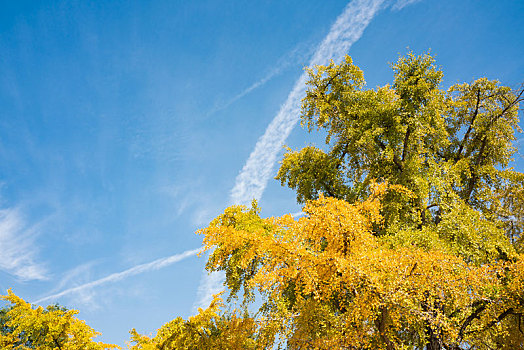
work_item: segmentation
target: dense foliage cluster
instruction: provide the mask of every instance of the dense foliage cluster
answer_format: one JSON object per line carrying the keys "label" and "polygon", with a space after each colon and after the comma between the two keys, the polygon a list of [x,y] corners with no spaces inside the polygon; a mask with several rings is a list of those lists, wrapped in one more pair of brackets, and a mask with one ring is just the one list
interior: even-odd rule
{"label": "dense foliage cluster", "polygon": [[27,350],[31,349],[44,350],[78,350],[82,349],[89,350],[116,349],[116,345],[100,343],[92,340],[101,333],[96,332],[83,321],[75,317],[78,311],[66,309],[55,305],[49,306],[45,309],[41,307],[34,308],[9,290],[8,295],[1,297],[11,303],[11,307],[3,309],[0,313],[0,348],[7,350]]}
{"label": "dense foliage cluster", "polygon": [[[177,318],[161,327],[155,336],[144,336],[132,330],[130,348],[134,350],[173,349],[404,349],[449,350],[472,349],[524,349],[524,174],[511,168],[510,163],[516,151],[513,143],[519,128],[519,104],[524,98],[524,88],[513,89],[483,78],[470,83],[458,84],[444,90],[440,87],[443,75],[429,55],[416,56],[410,53],[393,65],[394,84],[370,89],[366,88],[362,71],[347,57],[341,63],[307,69],[310,77],[302,111],[303,125],[311,131],[318,129],[326,134],[325,147],[308,146],[285,154],[277,178],[284,185],[296,190],[298,202],[304,203],[303,216],[297,219],[290,215],[274,218],[261,218],[255,201],[251,207],[231,206],[199,233],[204,235],[204,250],[212,251],[206,267],[210,271],[225,271],[229,296],[226,305],[218,295],[210,306],[187,320]],[[76,319],[71,311],[34,309],[10,292],[5,298],[15,305],[5,314],[0,342],[6,349],[23,349],[26,344],[38,349],[97,349],[111,346],[92,342],[94,331]],[[53,348],[52,342],[64,344]],[[261,306],[253,312],[253,304]]]}

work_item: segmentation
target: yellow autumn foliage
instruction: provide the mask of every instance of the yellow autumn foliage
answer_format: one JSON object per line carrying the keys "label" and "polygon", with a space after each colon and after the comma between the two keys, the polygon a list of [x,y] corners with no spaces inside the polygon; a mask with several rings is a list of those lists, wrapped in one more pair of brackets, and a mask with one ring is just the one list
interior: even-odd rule
{"label": "yellow autumn foliage", "polygon": [[[130,350],[193,349],[300,349],[511,350],[524,349],[524,175],[509,166],[516,149],[513,142],[519,129],[519,105],[524,99],[524,85],[516,90],[484,78],[440,89],[443,75],[430,55],[408,54],[393,64],[394,82],[367,90],[363,74],[348,55],[341,63],[309,68],[308,89],[302,103],[302,123],[310,132],[317,128],[325,132],[325,148],[310,146],[294,151],[288,148],[276,178],[296,192],[298,202],[304,204],[302,218],[287,215],[262,219],[256,201],[249,207],[232,205],[198,233],[203,235],[203,250],[210,252],[207,271],[225,271],[226,302],[217,294],[210,306],[184,321],[180,316],[160,327],[153,337],[131,330]],[[34,308],[10,292],[4,298],[13,304],[0,337],[0,345],[6,349],[85,349],[100,349],[114,346],[91,341],[98,334],[73,315],[77,312]]]}
{"label": "yellow autumn foliage", "polygon": [[521,333],[510,331],[510,318],[519,317],[523,311],[524,279],[522,256],[514,256],[515,262],[500,261],[482,265],[467,261],[446,249],[425,249],[414,246],[391,246],[390,241],[374,235],[373,226],[382,224],[381,200],[392,188],[385,183],[372,185],[372,195],[365,201],[351,204],[345,201],[321,196],[304,207],[305,216],[297,220],[288,215],[282,217],[263,219],[258,217],[256,205],[251,209],[235,206],[229,208],[200,233],[204,235],[204,247],[213,252],[208,263],[208,270],[222,270],[226,272],[228,286],[234,294],[243,287],[247,298],[255,289],[262,294],[265,304],[261,307],[257,326],[260,332],[272,328],[274,339],[286,339],[282,346],[291,349],[307,348],[330,349],[411,349],[416,346],[421,348],[428,340],[428,329],[437,334],[441,342],[451,348],[466,344],[490,345],[498,348],[512,339],[521,343],[524,338]]}
{"label": "yellow autumn foliage", "polygon": [[117,345],[96,342],[92,339],[101,334],[95,331],[84,322],[74,316],[79,312],[75,310],[64,311],[56,308],[49,308],[45,309],[41,307],[34,308],[28,303],[9,290],[7,295],[0,298],[11,303],[11,308],[6,312],[7,322],[3,326],[11,331],[6,334],[0,333],[0,349],[11,350],[38,349],[39,350],[88,350],[119,349]]}

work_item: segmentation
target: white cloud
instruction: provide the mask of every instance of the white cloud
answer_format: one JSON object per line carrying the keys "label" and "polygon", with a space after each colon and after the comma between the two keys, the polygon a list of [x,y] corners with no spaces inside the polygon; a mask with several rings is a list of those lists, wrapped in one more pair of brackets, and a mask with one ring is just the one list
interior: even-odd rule
{"label": "white cloud", "polygon": [[272,69],[262,78],[251,85],[236,95],[225,102],[213,108],[207,115],[208,116],[213,114],[228,107],[243,97],[250,93],[254,90],[262,86],[270,80],[281,73],[292,64],[303,59],[310,54],[310,48],[303,44],[298,44],[295,48],[279,59]]}
{"label": "white cloud", "polygon": [[47,273],[45,267],[41,264],[36,262],[36,257],[38,250],[35,242],[37,234],[36,227],[27,227],[18,209],[9,208],[0,210],[0,269],[13,275],[22,280],[43,280],[47,279]]}
{"label": "white cloud", "polygon": [[295,219],[299,218],[306,215],[306,214],[302,211],[298,212],[289,214]]}
{"label": "white cloud", "polygon": [[421,1],[422,0],[398,0],[392,7],[393,10],[400,10],[407,6]]}
{"label": "white cloud", "polygon": [[[277,155],[281,150],[283,143],[299,120],[301,99],[305,94],[305,83],[308,75],[304,72],[297,81],[281,108],[264,133],[257,142],[255,147],[237,178],[231,193],[231,201],[235,204],[249,204],[253,198],[260,199],[268,181],[272,174]],[[310,65],[326,64],[330,59],[338,61],[347,53],[352,44],[360,38],[364,30],[380,8],[383,0],[366,1],[358,0],[349,3],[343,13],[339,16],[326,37],[313,55]]]}
{"label": "white cloud", "polygon": [[[95,260],[77,266],[64,273],[60,281],[56,287],[48,293],[50,294],[54,294],[62,290],[72,288],[72,286],[76,287],[86,283],[92,279],[93,267],[99,262]],[[91,288],[82,290],[75,293],[74,299],[75,305],[83,305],[85,309],[91,310],[100,309],[100,304],[101,298],[97,298],[95,291]]]}
{"label": "white cloud", "polygon": [[163,258],[158,259],[151,262],[137,265],[124,271],[112,274],[103,278],[66,289],[60,292],[43,297],[33,302],[36,304],[51,300],[55,300],[66,295],[73,294],[84,293],[85,297],[85,291],[97,286],[122,280],[128,277],[140,274],[146,272],[160,269],[168,266],[192,256],[198,255],[197,254],[202,248],[197,248],[199,249],[188,250],[182,253]]}
{"label": "white cloud", "polygon": [[225,278],[225,272],[221,271],[208,274],[207,270],[204,270],[201,278],[201,282],[198,288],[197,297],[198,303],[195,303],[193,306],[192,312],[196,314],[199,307],[204,308],[210,305],[214,294],[217,294],[223,290],[222,284]]}
{"label": "white cloud", "polygon": [[[198,189],[202,187],[202,181],[199,179],[187,183],[161,187],[160,190],[161,193],[169,196],[174,201],[175,207],[175,217],[179,217],[182,215],[189,217],[192,225],[198,228],[205,226],[207,226],[216,214],[218,209],[209,201],[205,193],[204,193]],[[193,190],[188,191],[188,187]]]}
{"label": "white cloud", "polygon": [[[299,120],[300,110],[300,102],[305,93],[305,83],[308,77],[304,72],[297,81],[281,108],[264,133],[256,143],[255,147],[237,178],[230,197],[233,204],[249,204],[253,198],[260,199],[272,174],[277,155],[281,150],[283,144]],[[343,12],[332,26],[329,33],[318,47],[309,65],[325,64],[330,60],[339,61],[349,50],[352,44],[360,38],[363,32],[383,4],[385,0],[354,0],[348,4]],[[201,280],[198,299],[193,307],[207,307],[212,294],[221,287],[222,281],[217,274],[204,275]],[[200,291],[207,288],[207,293],[200,293]]]}
{"label": "white cloud", "polygon": [[216,215],[215,216],[216,212],[207,207],[202,207],[194,211],[191,217],[191,221],[193,225],[200,228],[200,227],[204,227],[208,225]]}
{"label": "white cloud", "polygon": [[86,280],[90,279],[91,272],[93,268],[96,263],[95,261],[90,261],[92,262],[85,263],[75,267],[66,272],[62,277],[59,283],[51,293],[53,293],[62,289],[69,285],[77,285],[84,284]]}
{"label": "white cloud", "polygon": [[[300,101],[305,92],[305,84],[307,77],[304,72],[300,77],[277,114],[258,141],[239,175],[231,192],[231,202],[237,204],[249,204],[253,198],[260,199],[272,174],[274,164],[284,142],[298,121],[300,109]],[[354,0],[347,5],[343,13],[339,16],[326,37],[314,53],[310,65],[327,63],[329,59],[339,61],[346,54],[353,43],[358,40],[369,23],[380,9],[385,0]],[[33,262],[34,253],[31,236],[23,236],[13,235],[12,232],[20,232],[20,221],[15,211],[0,211],[0,244],[9,240],[11,251],[0,251],[0,267],[24,279],[45,279],[45,270]],[[124,271],[112,274],[103,278],[72,287],[36,300],[35,304],[59,298],[73,293],[90,303],[93,297],[92,288],[146,272],[162,268],[197,254],[201,249],[190,250],[148,263],[137,265]],[[205,271],[198,290],[194,311],[198,307],[207,307],[213,295],[222,290],[223,273],[216,272],[208,275]],[[210,114],[227,107],[255,89],[261,86],[285,69],[300,51],[296,49],[286,56],[266,76],[238,94],[224,104],[214,109]],[[66,275],[55,291],[66,285],[84,266],[71,271],[71,276]],[[399,9],[419,0],[400,0],[392,7]],[[178,209],[179,216],[187,207],[188,203],[183,200]],[[203,211],[195,220],[202,221],[207,212]],[[179,196],[178,191],[174,191],[173,196]]]}
{"label": "white cloud", "polygon": [[181,185],[167,186],[160,188],[160,192],[169,196],[175,201],[176,205],[176,213],[175,217],[178,217],[184,213],[189,206],[193,205],[198,197],[193,193],[189,194],[186,190],[185,192],[183,188],[198,188],[198,185],[196,183],[186,184],[185,187]]}

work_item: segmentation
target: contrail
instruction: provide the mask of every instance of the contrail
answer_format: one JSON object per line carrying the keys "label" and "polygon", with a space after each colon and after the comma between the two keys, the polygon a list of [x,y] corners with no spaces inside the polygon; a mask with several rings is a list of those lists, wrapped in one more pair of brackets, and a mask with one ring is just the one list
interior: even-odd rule
{"label": "contrail", "polygon": [[[287,99],[264,133],[257,142],[254,149],[236,180],[230,196],[231,202],[235,204],[248,204],[253,198],[260,199],[270,178],[276,158],[284,142],[298,121],[300,113],[300,101],[305,92],[305,83],[308,77],[304,72],[295,84]],[[317,48],[309,65],[325,64],[331,59],[338,61],[346,54],[352,44],[358,40],[369,23],[387,0],[354,0],[348,4],[343,12],[336,20],[327,36]],[[39,299],[34,302],[36,304],[95,287],[107,283],[118,281],[128,277],[165,267],[197,254],[202,248],[197,248],[147,263],[141,264],[128,269],[85,284],[79,285]],[[221,273],[207,274],[205,270],[198,291],[197,300],[194,307],[207,307],[212,298],[212,294],[221,290],[224,277]],[[232,103],[263,84],[280,71],[270,72],[268,76],[257,82],[230,100],[227,105]],[[410,4],[421,0],[399,0],[392,8],[398,10]]]}
{"label": "contrail", "polygon": [[206,115],[209,116],[228,107],[251,92],[260,87],[276,76],[278,75],[292,64],[299,60],[305,59],[312,51],[309,46],[302,43],[298,45],[292,50],[278,60],[274,67],[263,77],[239,93],[228,100],[226,102],[215,107]]}
{"label": "contrail", "polygon": [[103,278],[68,289],[62,291],[58,293],[44,297],[33,302],[35,304],[50,300],[56,300],[56,299],[66,295],[95,287],[104,284],[121,280],[125,278],[146,272],[159,269],[170,265],[176,263],[189,257],[194,256],[202,249],[198,248],[199,249],[188,250],[182,253],[158,259],[149,263],[141,264],[120,272],[112,274]]}
{"label": "contrail", "polygon": [[420,1],[422,0],[399,0],[393,5],[392,9],[395,10],[400,10],[407,6],[415,3]]}
{"label": "contrail", "polygon": [[[301,99],[305,94],[307,75],[305,71],[297,81],[278,113],[266,130],[262,137],[260,137],[242,170],[238,176],[231,192],[231,203],[236,204],[249,204],[253,198],[260,199],[271,176],[277,155],[281,150],[283,143],[299,120]],[[331,59],[338,61],[347,53],[352,44],[360,38],[364,30],[380,8],[384,0],[375,0],[371,1],[361,0],[349,2],[343,13],[339,16],[326,37],[316,51],[309,65],[326,64]]]}
{"label": "contrail", "polygon": [[[249,204],[252,199],[260,199],[272,174],[276,158],[288,136],[299,120],[301,99],[305,94],[305,84],[307,80],[307,74],[303,73],[298,79],[289,95],[277,114],[258,141],[243,168],[237,177],[235,184],[231,192],[230,199],[233,204]],[[328,34],[318,47],[309,65],[315,65],[326,64],[331,59],[338,61],[347,53],[352,44],[360,38],[364,30],[380,9],[385,0],[355,0],[350,2],[332,26]],[[212,294],[221,289],[221,284],[223,280],[216,275],[204,273],[199,288],[194,310],[198,307],[207,307],[212,298]]]}

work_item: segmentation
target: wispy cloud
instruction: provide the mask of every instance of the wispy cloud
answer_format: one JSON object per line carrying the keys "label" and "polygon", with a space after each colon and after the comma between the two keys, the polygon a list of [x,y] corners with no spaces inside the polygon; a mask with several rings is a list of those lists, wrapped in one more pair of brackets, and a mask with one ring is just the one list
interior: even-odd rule
{"label": "wispy cloud", "polygon": [[[100,261],[95,260],[77,266],[65,272],[62,276],[60,281],[53,290],[47,293],[49,294],[54,294],[69,288],[72,286],[79,286],[93,280],[93,269]],[[74,301],[76,306],[82,305],[84,309],[93,310],[100,309],[101,305],[100,302],[102,298],[98,298],[94,289],[90,288],[74,293]]]}
{"label": "wispy cloud", "polygon": [[312,50],[311,47],[305,44],[301,43],[277,61],[273,68],[263,77],[236,95],[225,102],[214,107],[207,115],[208,116],[213,114],[228,107],[243,97],[265,84],[273,78],[277,76],[294,63],[298,61],[304,60],[310,55]]}
{"label": "wispy cloud", "polygon": [[214,294],[217,294],[223,290],[222,284],[225,278],[225,274],[223,271],[215,272],[209,274],[205,269],[202,275],[200,284],[198,288],[197,294],[197,298],[198,302],[193,304],[192,312],[196,314],[198,312],[198,308],[204,308],[208,306],[211,302]]}
{"label": "wispy cloud", "polygon": [[519,158],[524,158],[524,147],[523,149],[524,143],[524,137],[520,137],[522,138],[518,138],[514,143],[514,145],[517,149],[517,150],[516,154],[521,157]]}
{"label": "wispy cloud", "polygon": [[395,3],[392,7],[393,10],[400,10],[409,5],[422,1],[423,0],[399,0],[395,2]]}
{"label": "wispy cloud", "polygon": [[[247,204],[254,198],[261,198],[273,170],[277,155],[281,150],[282,145],[298,121],[300,109],[300,101],[305,92],[305,84],[307,76],[304,72],[297,81],[285,102],[262,136],[258,140],[246,163],[237,178],[230,197],[232,204]],[[361,36],[364,30],[383,5],[386,0],[354,0],[347,5],[343,13],[339,16],[326,37],[317,48],[309,65],[324,64],[331,59],[338,61]],[[69,294],[90,295],[89,290],[100,285],[117,281],[146,272],[160,269],[197,254],[202,248],[198,248],[143,264],[138,265],[121,272],[114,273],[106,277],[63,290],[41,298],[34,302],[39,303],[54,300]],[[11,252],[0,252],[0,267],[22,278],[29,279],[45,279],[45,270],[33,263],[34,252],[27,248],[32,246],[30,238],[19,238],[17,247]],[[295,58],[305,55],[303,48],[299,46],[282,58],[268,74],[223,104],[216,107],[209,114],[226,108],[279,74],[291,64]],[[221,291],[224,278],[223,273],[208,274],[204,272],[198,291],[194,308],[208,306],[213,294]],[[3,246],[4,232],[19,232],[15,213],[0,211],[0,242]],[[400,9],[419,0],[399,0],[393,5],[393,9]],[[4,258],[15,256],[19,259]],[[8,233],[5,237],[11,237]]]}
{"label": "wispy cloud", "polygon": [[[277,114],[258,141],[243,168],[237,177],[230,196],[231,202],[235,204],[248,204],[253,198],[260,199],[272,174],[277,155],[281,150],[283,144],[299,120],[301,99],[305,94],[305,83],[308,77],[304,72],[297,81],[289,95]],[[325,64],[331,59],[338,61],[347,53],[352,44],[360,38],[364,30],[380,9],[385,0],[354,0],[348,4],[332,26],[329,33],[317,48],[309,65]],[[199,297],[193,307],[206,307],[213,293],[217,291],[223,280],[216,274],[205,274],[201,281],[199,289]],[[207,292],[201,293],[201,289]]]}
{"label": "wispy cloud", "polygon": [[138,265],[118,273],[114,273],[103,278],[66,289],[60,292],[46,296],[33,302],[37,304],[51,300],[56,300],[61,297],[74,293],[81,293],[94,287],[100,286],[100,285],[114,282],[122,280],[128,277],[140,274],[146,272],[160,269],[168,266],[190,257],[197,255],[201,248],[189,250],[182,253],[173,255],[155,260],[151,262]]}
{"label": "wispy cloud", "polygon": [[46,267],[36,261],[36,256],[38,252],[36,243],[35,242],[37,234],[37,226],[27,227],[19,209],[13,208],[0,210],[0,269],[11,274],[24,281],[31,280],[43,280],[47,279]]}
{"label": "wispy cloud", "polygon": [[289,214],[295,219],[299,218],[306,215],[306,214],[302,211],[298,212]]}
{"label": "wispy cloud", "polygon": [[[281,108],[264,133],[257,142],[255,147],[237,178],[231,193],[231,202],[237,204],[247,204],[254,198],[260,199],[272,174],[277,155],[281,150],[283,143],[299,120],[301,99],[305,94],[305,83],[308,75],[304,72],[297,81]],[[326,64],[330,59],[338,61],[347,53],[352,44],[360,38],[364,30],[381,7],[383,0],[366,1],[358,0],[349,3],[333,25],[329,33],[319,46],[312,58],[310,65]]]}
{"label": "wispy cloud", "polygon": [[49,293],[55,293],[66,288],[67,286],[84,284],[86,280],[91,279],[91,272],[93,268],[96,264],[96,261],[91,261],[77,266],[64,273],[60,281],[56,287]]}

